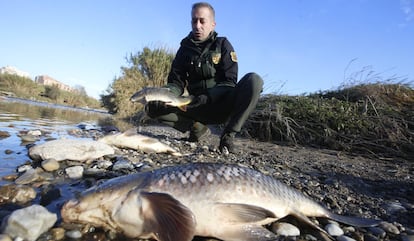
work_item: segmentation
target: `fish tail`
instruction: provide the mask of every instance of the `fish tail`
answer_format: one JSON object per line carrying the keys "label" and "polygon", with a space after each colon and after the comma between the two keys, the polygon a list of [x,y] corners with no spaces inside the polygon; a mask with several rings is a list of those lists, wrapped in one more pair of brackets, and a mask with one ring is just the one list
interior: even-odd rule
{"label": "fish tail", "polygon": [[327,216],[331,219],[348,225],[359,227],[369,227],[378,226],[382,221],[383,220],[371,219],[358,217],[344,216],[333,213],[331,213]]}

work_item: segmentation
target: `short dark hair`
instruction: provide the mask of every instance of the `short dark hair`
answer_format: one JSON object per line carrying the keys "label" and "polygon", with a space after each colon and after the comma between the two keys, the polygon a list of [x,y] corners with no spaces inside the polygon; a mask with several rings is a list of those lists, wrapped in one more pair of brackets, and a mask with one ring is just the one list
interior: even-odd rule
{"label": "short dark hair", "polygon": [[211,12],[214,20],[215,18],[215,11],[211,4],[210,4],[206,2],[197,2],[199,3],[194,3],[192,6],[192,12],[197,9],[203,7],[207,7]]}

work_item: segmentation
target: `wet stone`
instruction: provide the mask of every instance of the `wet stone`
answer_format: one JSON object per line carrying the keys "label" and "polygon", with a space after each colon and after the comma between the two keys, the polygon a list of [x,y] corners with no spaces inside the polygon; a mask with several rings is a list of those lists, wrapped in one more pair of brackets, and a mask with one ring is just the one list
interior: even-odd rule
{"label": "wet stone", "polygon": [[274,223],[272,226],[272,231],[277,234],[279,235],[288,236],[299,236],[300,234],[300,230],[295,226],[289,223],[283,222],[279,222],[281,223]]}
{"label": "wet stone", "polygon": [[65,230],[62,228],[52,228],[50,232],[52,236],[53,240],[62,240],[65,236]]}
{"label": "wet stone", "polygon": [[49,159],[49,160],[42,161],[41,165],[43,168],[44,169],[49,172],[55,171],[59,169],[60,167],[60,166],[59,162],[53,159]]}
{"label": "wet stone", "polygon": [[29,241],[33,241],[37,239],[41,234],[45,232],[54,225],[57,220],[57,215],[49,212],[47,209],[42,206],[38,205],[33,205],[28,207],[14,211],[7,219],[4,223],[4,233],[9,235],[13,238],[19,237]]}
{"label": "wet stone", "polygon": [[6,234],[0,234],[0,241],[12,241],[12,240],[10,236]]}
{"label": "wet stone", "polygon": [[337,237],[337,241],[356,241],[356,240],[352,238],[345,235],[342,235]]}
{"label": "wet stone", "polygon": [[330,223],[325,226],[325,230],[332,236],[340,236],[344,234],[344,232],[337,224],[333,223]]}
{"label": "wet stone", "polygon": [[37,181],[41,178],[40,177],[37,170],[34,169],[30,169],[25,172],[19,177],[15,180],[15,183],[18,184],[29,184]]}
{"label": "wet stone", "polygon": [[118,160],[113,166],[112,169],[113,171],[126,170],[132,170],[134,169],[134,165],[129,161],[124,159],[120,159],[122,160]]}
{"label": "wet stone", "polygon": [[401,238],[402,241],[414,241],[414,235],[402,235]]}
{"label": "wet stone", "polygon": [[2,139],[10,137],[10,136],[9,132],[5,131],[0,131],[0,139]]}
{"label": "wet stone", "polygon": [[9,155],[13,153],[13,150],[7,149],[3,152],[7,155]]}
{"label": "wet stone", "polygon": [[400,234],[400,232],[398,228],[394,225],[392,223],[386,222],[381,222],[380,227],[388,233],[396,234]]}
{"label": "wet stone", "polygon": [[374,235],[378,237],[383,238],[386,236],[386,232],[382,229],[378,227],[371,227],[367,229],[370,231],[368,232],[370,232]]}
{"label": "wet stone", "polygon": [[36,191],[31,187],[20,185],[10,184],[8,185],[0,186],[0,204],[5,203],[22,203],[20,204],[26,203],[32,200],[36,197]]}
{"label": "wet stone", "polygon": [[78,230],[70,230],[66,232],[65,235],[67,237],[73,239],[78,239],[82,237],[82,233]]}
{"label": "wet stone", "polygon": [[65,169],[65,173],[67,174],[70,179],[78,179],[82,178],[84,170],[85,169],[81,166],[72,166],[74,167],[69,167]]}

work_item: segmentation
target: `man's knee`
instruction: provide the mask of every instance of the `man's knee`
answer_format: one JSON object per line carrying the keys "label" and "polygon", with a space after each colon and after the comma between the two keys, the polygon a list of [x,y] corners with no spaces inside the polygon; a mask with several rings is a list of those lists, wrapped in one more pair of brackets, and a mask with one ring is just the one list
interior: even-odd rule
{"label": "man's knee", "polygon": [[253,72],[246,74],[239,82],[238,84],[240,88],[248,88],[252,90],[252,92],[257,93],[258,93],[262,92],[264,83],[262,78],[257,74]]}
{"label": "man's knee", "polygon": [[166,106],[162,102],[156,101],[151,101],[146,104],[144,108],[145,112],[149,117],[154,119],[166,113]]}

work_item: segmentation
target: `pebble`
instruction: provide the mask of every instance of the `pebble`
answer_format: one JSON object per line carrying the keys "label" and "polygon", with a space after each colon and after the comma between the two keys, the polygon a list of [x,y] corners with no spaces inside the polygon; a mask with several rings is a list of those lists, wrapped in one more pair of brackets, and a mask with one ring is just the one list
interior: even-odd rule
{"label": "pebble", "polygon": [[385,207],[386,212],[387,210],[387,214],[392,215],[399,212],[403,212],[407,211],[405,207],[399,202],[397,201],[396,201],[388,203]]}
{"label": "pebble", "polygon": [[79,179],[83,177],[84,168],[81,166],[73,166],[65,169],[65,173],[67,174],[70,179]]}
{"label": "pebble", "polygon": [[70,230],[65,233],[66,237],[73,239],[78,239],[82,237],[82,233],[78,230]]}
{"label": "pebble", "polygon": [[6,138],[11,136],[10,135],[9,132],[5,131],[0,131],[0,139]]}
{"label": "pebble", "polygon": [[39,130],[29,130],[27,133],[27,135],[37,136],[41,136],[42,134],[43,133]]}
{"label": "pebble", "polygon": [[57,220],[57,215],[53,213],[50,213],[47,209],[40,205],[33,205],[28,207],[16,210],[6,219],[8,220],[3,220],[4,224],[4,228],[3,233],[10,235],[10,237],[14,238],[19,237],[25,240],[32,241],[36,240],[40,235],[50,229],[54,225]]}
{"label": "pebble", "polygon": [[386,236],[386,232],[381,228],[377,227],[371,227],[367,229],[374,235],[378,237],[383,238]]}
{"label": "pebble", "polygon": [[277,234],[279,235],[288,236],[299,236],[300,234],[300,230],[295,226],[289,223],[283,222],[279,222],[281,223],[274,223],[272,226],[272,231]]}
{"label": "pebble", "polygon": [[47,159],[49,160],[42,161],[41,166],[42,164],[43,169],[44,169],[49,172],[55,171],[59,169],[60,167],[60,166],[59,162],[53,159]]}
{"label": "pebble", "polygon": [[60,240],[64,239],[65,235],[65,229],[63,228],[53,228],[52,230],[51,228],[51,233],[54,240]]}
{"label": "pebble", "polygon": [[21,136],[20,134],[21,141],[24,142],[37,142],[35,141],[39,140],[38,136],[34,136],[29,134],[22,134]]}
{"label": "pebble", "polygon": [[6,155],[9,155],[13,153],[13,150],[7,149],[4,151]]}
{"label": "pebble", "polygon": [[333,223],[330,223],[325,226],[325,230],[332,236],[340,236],[344,234],[344,232],[337,224]]}
{"label": "pebble", "polygon": [[401,238],[402,241],[414,241],[414,235],[402,235]]}
{"label": "pebble", "polygon": [[379,226],[388,233],[396,234],[396,235],[400,234],[400,232],[398,228],[394,225],[392,223],[386,222],[381,222]]}
{"label": "pebble", "polygon": [[107,160],[101,160],[97,162],[96,166],[101,169],[107,169],[113,165],[113,163],[111,161]]}
{"label": "pebble", "polygon": [[39,180],[40,178],[38,171],[32,168],[23,173],[20,177],[18,177],[15,181],[16,184],[29,184]]}
{"label": "pebble", "polygon": [[12,241],[12,240],[10,236],[6,234],[0,234],[0,241]]}
{"label": "pebble", "polygon": [[23,165],[22,165],[17,168],[17,172],[22,173],[27,171],[28,170],[33,169],[33,167],[31,165],[27,164]]}
{"label": "pebble", "polygon": [[352,238],[345,235],[342,235],[337,237],[337,241],[356,241],[356,240]]}
{"label": "pebble", "polygon": [[123,159],[116,161],[112,168],[113,171],[117,171],[125,169],[128,170],[133,170],[134,168],[134,166],[130,161]]}

